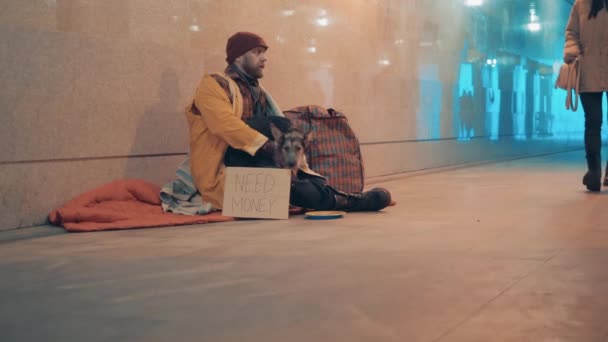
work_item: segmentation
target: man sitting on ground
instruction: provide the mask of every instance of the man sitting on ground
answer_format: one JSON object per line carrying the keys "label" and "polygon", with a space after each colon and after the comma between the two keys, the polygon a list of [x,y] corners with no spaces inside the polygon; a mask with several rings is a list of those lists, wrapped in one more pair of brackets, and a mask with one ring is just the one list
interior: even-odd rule
{"label": "man sitting on ground", "polygon": [[[258,155],[272,156],[275,152],[276,143],[247,125],[244,120],[262,116],[279,116],[283,115],[269,93],[260,86],[258,80],[263,77],[267,61],[266,54],[268,46],[260,36],[249,32],[238,32],[228,39],[226,50],[228,65],[223,74],[213,74],[205,75],[199,85],[193,100],[186,110],[190,134],[190,162],[193,179],[205,202],[210,202],[215,209],[222,209],[225,180],[224,154],[228,146],[244,151],[253,156]],[[295,206],[318,210],[373,211],[381,210],[391,203],[391,196],[389,191],[383,188],[376,188],[360,194],[348,194],[333,189],[324,178],[315,173],[306,166],[297,173],[298,177],[292,180],[290,195],[290,203]]]}

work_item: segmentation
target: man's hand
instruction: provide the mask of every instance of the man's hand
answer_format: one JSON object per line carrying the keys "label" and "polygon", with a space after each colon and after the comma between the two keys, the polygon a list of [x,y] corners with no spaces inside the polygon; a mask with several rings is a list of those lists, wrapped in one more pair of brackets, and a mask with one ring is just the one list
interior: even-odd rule
{"label": "man's hand", "polygon": [[276,148],[277,150],[277,145],[276,141],[272,140],[269,140],[261,146],[256,152],[255,156],[258,157],[262,157],[270,159],[274,159]]}

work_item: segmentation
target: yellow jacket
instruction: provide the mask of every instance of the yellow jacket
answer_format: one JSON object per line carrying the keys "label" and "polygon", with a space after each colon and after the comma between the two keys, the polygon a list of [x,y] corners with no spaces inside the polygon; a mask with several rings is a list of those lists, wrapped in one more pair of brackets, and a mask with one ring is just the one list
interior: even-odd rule
{"label": "yellow jacket", "polygon": [[250,127],[241,119],[243,107],[243,99],[238,87],[231,78],[223,75],[228,81],[233,99],[232,103],[224,90],[211,75],[205,75],[198,86],[192,104],[186,108],[186,115],[189,126],[190,155],[191,173],[195,184],[202,196],[203,201],[211,203],[215,209],[222,209],[225,179],[225,166],[223,162],[224,155],[228,145],[246,152],[253,156],[256,152],[268,139],[263,135]]}

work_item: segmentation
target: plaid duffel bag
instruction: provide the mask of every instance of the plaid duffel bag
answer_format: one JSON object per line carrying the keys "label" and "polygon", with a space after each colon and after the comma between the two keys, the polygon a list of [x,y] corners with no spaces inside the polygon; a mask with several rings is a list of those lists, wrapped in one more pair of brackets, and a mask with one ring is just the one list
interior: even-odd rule
{"label": "plaid duffel bag", "polygon": [[311,169],[326,177],[329,185],[340,191],[351,193],[357,193],[362,192],[364,185],[364,168],[358,139],[348,123],[346,116],[342,113],[335,110],[313,105],[296,107],[283,112],[292,121],[292,125],[305,133],[312,132],[311,142],[306,151],[308,163]]}

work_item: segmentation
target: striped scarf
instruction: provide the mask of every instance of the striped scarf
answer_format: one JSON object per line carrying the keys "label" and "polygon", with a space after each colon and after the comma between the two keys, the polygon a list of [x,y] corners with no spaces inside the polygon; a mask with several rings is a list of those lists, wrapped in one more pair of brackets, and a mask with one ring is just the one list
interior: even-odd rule
{"label": "striped scarf", "polygon": [[[251,77],[239,68],[233,63],[225,69],[225,74],[233,79],[238,84],[242,94],[244,103],[243,108],[243,119],[247,119],[253,117],[271,116],[272,115],[269,111],[269,107],[267,102],[266,93],[261,88],[257,79]],[[250,102],[248,107],[245,102]],[[248,91],[242,91],[246,89]]]}

